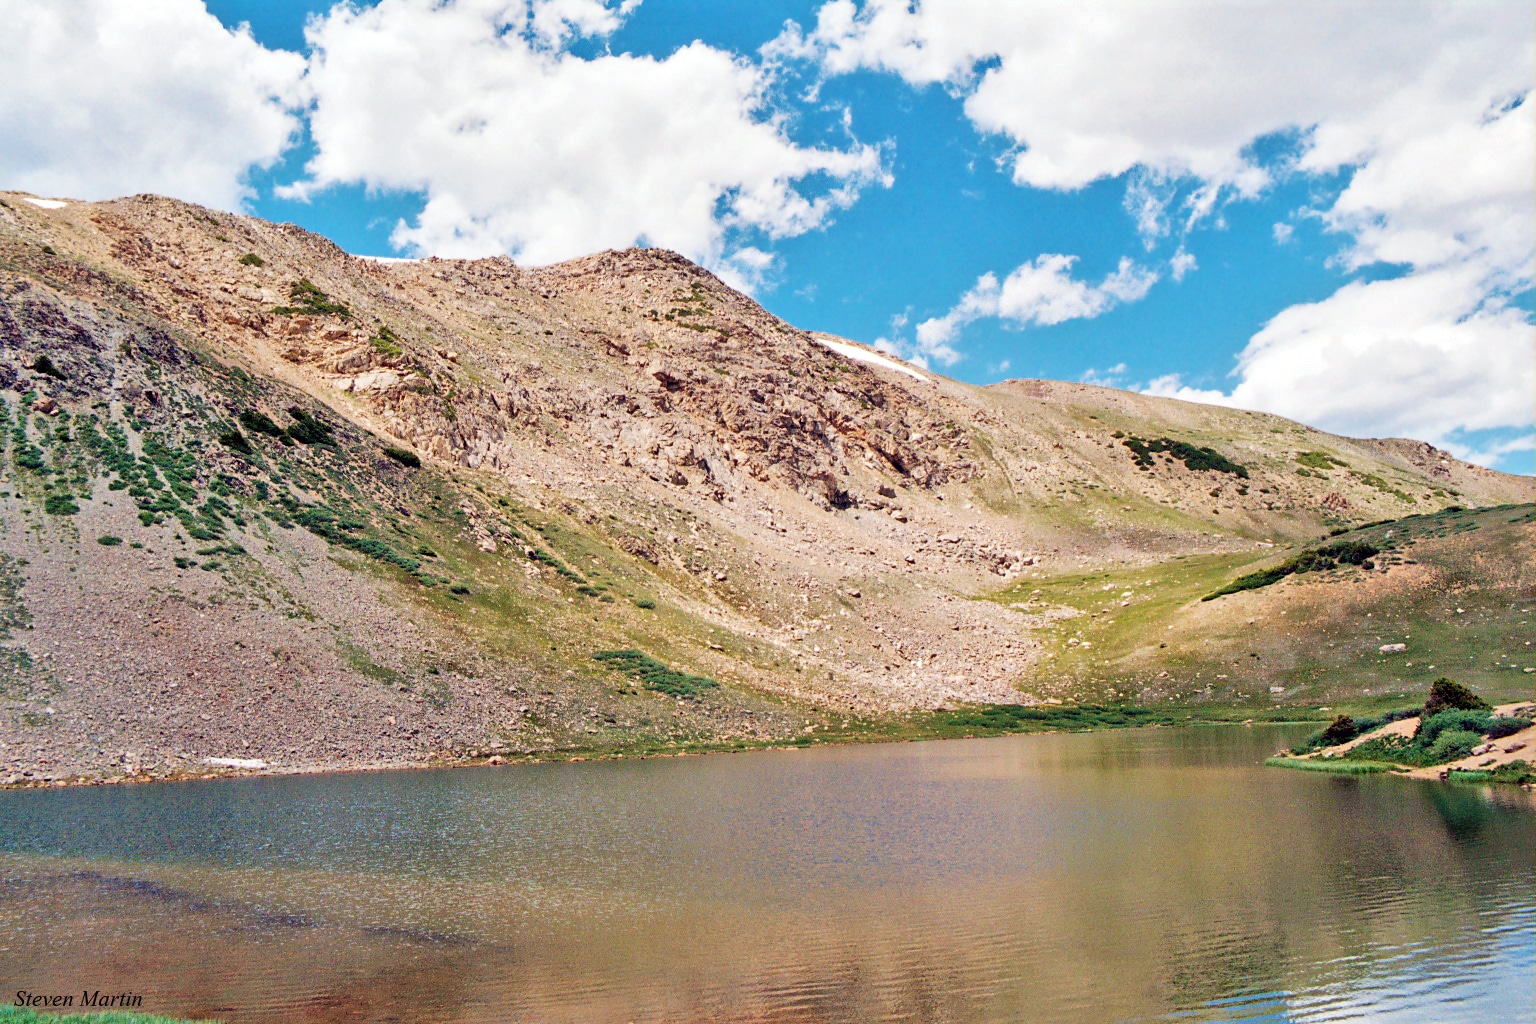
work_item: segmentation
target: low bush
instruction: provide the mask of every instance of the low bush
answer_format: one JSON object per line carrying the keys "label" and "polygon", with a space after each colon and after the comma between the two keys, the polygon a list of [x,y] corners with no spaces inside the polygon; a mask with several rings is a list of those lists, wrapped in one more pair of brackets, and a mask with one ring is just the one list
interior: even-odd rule
{"label": "low bush", "polygon": [[253,409],[247,409],[238,416],[240,423],[252,432],[277,437],[284,435],[285,430],[264,413]]}
{"label": "low bush", "polygon": [[238,262],[243,265],[255,267],[261,267],[265,265],[266,261],[258,255],[252,252],[248,252],[240,258]]}
{"label": "low bush", "polygon": [[1293,574],[1330,570],[1341,564],[1372,566],[1370,559],[1379,553],[1379,548],[1362,541],[1341,541],[1315,549],[1308,549],[1273,567],[1242,576],[1212,593],[1203,597],[1202,601],[1210,601],[1225,595],[1265,587]]}
{"label": "low bush", "polygon": [[295,305],[275,307],[273,312],[278,315],[296,315],[300,314],[321,316],[334,315],[343,320],[350,320],[350,310],[343,304],[331,301],[328,295],[307,279],[301,278],[290,285],[290,301]]}
{"label": "low bush", "polygon": [[1182,462],[1190,471],[1213,471],[1231,474],[1246,480],[1249,475],[1247,468],[1232,461],[1211,447],[1198,447],[1189,443],[1166,438],[1148,440],[1132,435],[1122,440],[1122,444],[1132,451],[1134,463],[1141,469],[1150,469],[1155,463],[1153,456],[1158,453],[1165,453]]}
{"label": "low bush", "polygon": [[387,326],[381,325],[376,334],[370,338],[370,343],[374,349],[382,355],[393,358],[403,354],[403,349],[400,337]]}
{"label": "low bush", "polygon": [[633,601],[635,607],[646,610],[652,610],[656,608],[656,602],[648,598],[640,598]]}
{"label": "low bush", "polygon": [[1350,741],[1363,732],[1350,716],[1342,713],[1322,731],[1319,738],[1322,746],[1332,746]]}
{"label": "low bush", "polygon": [[1459,729],[1453,728],[1440,732],[1428,751],[1430,763],[1443,763],[1460,759],[1466,757],[1484,741],[1479,732],[1468,729]]}
{"label": "low bush", "polygon": [[1441,677],[1432,684],[1429,697],[1424,706],[1424,716],[1429,717],[1447,709],[1486,710],[1491,707],[1488,703],[1474,694],[1469,688],[1446,677]]}
{"label": "low bush", "polygon": [[672,696],[694,700],[719,685],[716,681],[707,677],[692,675],[674,670],[639,650],[627,649],[594,652],[594,659],[640,680],[646,688]]}
{"label": "low bush", "polygon": [[1489,739],[1500,739],[1530,727],[1533,723],[1531,719],[1512,716],[1497,716],[1492,719],[1486,733]]}
{"label": "low bush", "polygon": [[389,458],[404,465],[414,468],[418,468],[422,465],[418,454],[408,450],[396,447],[387,447],[383,449],[383,454]]}
{"label": "low bush", "polygon": [[286,429],[287,436],[298,442],[308,445],[327,445],[332,444],[333,427],[299,407],[295,406],[287,410],[295,422]]}
{"label": "low bush", "polygon": [[104,546],[118,546],[122,544],[122,538],[114,535],[102,535],[97,538],[97,544]]}
{"label": "low bush", "polygon": [[46,495],[44,502],[44,512],[51,515],[76,515],[79,511],[79,507],[73,495],[62,493],[55,493]]}
{"label": "low bush", "polygon": [[237,429],[232,429],[219,433],[218,438],[219,443],[235,451],[245,454],[253,454],[253,449],[248,439]]}
{"label": "low bush", "polygon": [[32,363],[30,367],[33,371],[62,380],[66,379],[65,375],[55,365],[47,354],[40,354]]}

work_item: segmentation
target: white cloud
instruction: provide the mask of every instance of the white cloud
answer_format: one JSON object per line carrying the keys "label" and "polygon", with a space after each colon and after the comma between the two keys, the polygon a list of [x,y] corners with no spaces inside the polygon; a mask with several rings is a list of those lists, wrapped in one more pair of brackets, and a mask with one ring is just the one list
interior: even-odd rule
{"label": "white cloud", "polygon": [[1530,320],[1520,308],[1488,299],[1476,270],[1464,266],[1428,270],[1391,280],[1351,283],[1320,302],[1290,307],[1275,317],[1250,341],[1238,358],[1239,382],[1228,392],[1188,388],[1175,375],[1153,380],[1146,392],[1182,399],[1266,410],[1348,434],[1414,437],[1445,444],[1458,432],[1527,426],[1532,420],[1536,375]]}
{"label": "white cloud", "polygon": [[1175,282],[1182,281],[1186,274],[1198,268],[1198,262],[1195,256],[1181,246],[1170,260],[1170,274]]}
{"label": "white cloud", "polygon": [[[1531,100],[1536,82],[1536,40],[1524,5],[1409,2],[1388,5],[1212,4],[1206,2],[1025,4],[1002,0],[835,0],[822,6],[810,33],[789,27],[777,47],[819,61],[826,75],[873,67],[893,72],[914,85],[941,83],[965,97],[965,112],[980,131],[1009,139],[1014,180],[1024,186],[1069,190],[1128,172],[1125,205],[1148,247],[1174,230],[1176,206],[1185,234],[1231,200],[1256,197],[1281,176],[1341,174],[1348,184],[1314,216],[1347,245],[1336,265],[1347,272],[1378,262],[1407,266],[1401,280],[1346,284],[1331,298],[1281,311],[1240,353],[1233,391],[1194,391],[1172,377],[1153,382],[1154,391],[1267,409],[1340,430],[1444,440],[1457,431],[1532,427],[1533,333],[1529,317],[1507,300],[1532,288],[1536,129]],[[947,341],[966,314],[963,304],[929,330]],[[1275,242],[1290,241],[1292,225],[1275,225]],[[1177,279],[1190,269],[1175,256],[1169,272]],[[1284,151],[1266,161],[1255,154],[1266,148]]]}
{"label": "white cloud", "polygon": [[778,239],[813,230],[856,199],[860,187],[889,181],[878,148],[852,144],[846,149],[800,147],[790,139],[766,96],[772,81],[764,68],[696,41],[663,59],[606,54],[583,60],[560,47],[572,36],[611,32],[631,3],[614,10],[594,0],[556,0],[531,6],[508,0],[385,0],[370,9],[339,6],[307,28],[315,105],[309,125],[317,148],[301,192],[347,183],[426,193],[426,206],[412,224],[400,223],[393,240],[414,251],[454,256],[505,252],[536,264],[641,242],[669,247],[719,268],[753,271],[751,254],[726,252],[729,232],[742,228]]}
{"label": "white cloud", "polygon": [[261,47],[247,31],[227,31],[199,0],[48,0],[0,0],[0,153],[0,183],[9,188],[91,200],[151,190],[226,209],[237,208],[249,193],[244,181],[251,166],[269,166],[282,154],[301,125],[294,111],[303,101],[303,57]]}
{"label": "white cloud", "polygon": [[915,354],[950,366],[963,356],[953,345],[963,327],[981,318],[998,317],[1021,327],[1054,325],[1073,319],[1097,317],[1120,303],[1140,300],[1158,279],[1158,275],[1123,257],[1116,270],[1096,286],[1073,278],[1070,273],[1078,257],[1059,254],[1044,254],[1018,267],[1001,283],[988,271],[976,283],[945,316],[924,321],[916,327]]}

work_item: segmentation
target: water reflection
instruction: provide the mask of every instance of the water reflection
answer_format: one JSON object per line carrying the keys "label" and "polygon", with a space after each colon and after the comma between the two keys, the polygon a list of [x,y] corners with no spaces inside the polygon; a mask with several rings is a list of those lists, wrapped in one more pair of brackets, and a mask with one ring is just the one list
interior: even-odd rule
{"label": "water reflection", "polygon": [[106,987],[144,991],[153,1008],[238,1021],[744,1021],[1475,1020],[1496,1011],[1530,1019],[1536,892],[1530,871],[1536,815],[1507,794],[1378,778],[1338,779],[1258,767],[1291,737],[1281,728],[1195,728],[494,770],[393,773],[0,794],[0,978],[37,991]]}

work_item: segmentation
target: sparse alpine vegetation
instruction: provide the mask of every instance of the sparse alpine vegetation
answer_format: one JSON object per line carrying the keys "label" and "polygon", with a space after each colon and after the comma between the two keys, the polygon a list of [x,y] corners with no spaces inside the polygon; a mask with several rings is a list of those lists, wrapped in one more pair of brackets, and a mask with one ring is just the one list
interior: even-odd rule
{"label": "sparse alpine vegetation", "polygon": [[1164,437],[1149,441],[1131,434],[1120,442],[1133,453],[1133,460],[1139,469],[1150,470],[1155,466],[1155,455],[1165,453],[1172,459],[1182,462],[1188,470],[1199,472],[1208,471],[1230,474],[1242,479],[1249,479],[1249,473],[1246,467],[1234,462],[1211,447],[1201,447]]}
{"label": "sparse alpine vegetation", "polygon": [[1269,586],[1292,574],[1327,571],[1342,565],[1373,567],[1372,558],[1380,553],[1380,549],[1364,541],[1354,540],[1338,542],[1318,548],[1307,550],[1275,566],[1244,575],[1216,591],[1203,597],[1202,601],[1210,601],[1226,595]]}

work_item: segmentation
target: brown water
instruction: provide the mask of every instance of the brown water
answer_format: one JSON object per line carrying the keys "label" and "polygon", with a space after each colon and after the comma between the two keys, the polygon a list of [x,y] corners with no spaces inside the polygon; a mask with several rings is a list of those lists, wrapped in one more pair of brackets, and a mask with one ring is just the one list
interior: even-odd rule
{"label": "brown water", "polygon": [[67,992],[85,987],[143,993],[144,1009],[242,1022],[773,1021],[1531,1021],[1536,960],[1536,816],[1523,793],[1380,778],[1340,779],[1258,766],[1296,730],[1213,727],[774,752],[675,760],[303,777],[0,793],[0,991]]}

